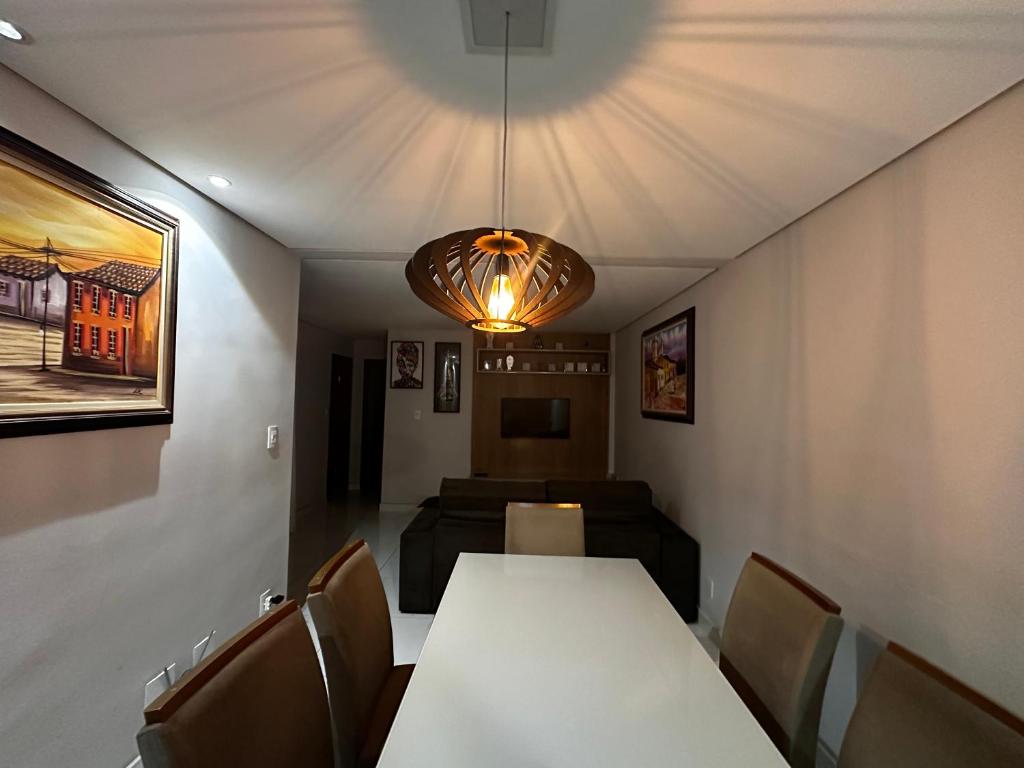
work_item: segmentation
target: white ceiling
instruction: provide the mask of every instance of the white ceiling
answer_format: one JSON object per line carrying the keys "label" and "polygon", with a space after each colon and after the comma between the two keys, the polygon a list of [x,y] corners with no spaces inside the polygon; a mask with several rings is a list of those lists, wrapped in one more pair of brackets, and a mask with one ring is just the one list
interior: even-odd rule
{"label": "white ceiling", "polygon": [[[1024,4],[1016,0],[567,0],[557,0],[550,55],[516,55],[512,62],[508,224],[554,236],[600,265],[597,292],[577,323],[611,331],[706,273],[1024,77]],[[359,254],[359,258],[319,260],[304,271],[323,284],[303,289],[303,315],[345,331],[352,295],[380,290],[386,313],[413,312],[400,269],[390,259],[453,229],[496,224],[502,62],[500,56],[466,53],[458,0],[45,0],[5,0],[3,15],[28,29],[33,45],[0,44],[0,60],[292,248]],[[211,172],[231,177],[235,186],[222,192],[205,182]]]}

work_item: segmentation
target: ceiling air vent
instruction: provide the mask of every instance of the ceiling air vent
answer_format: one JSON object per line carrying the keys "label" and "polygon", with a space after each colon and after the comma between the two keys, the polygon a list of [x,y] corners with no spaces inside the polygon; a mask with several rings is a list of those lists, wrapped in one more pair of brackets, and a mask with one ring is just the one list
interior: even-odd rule
{"label": "ceiling air vent", "polygon": [[504,50],[504,26],[506,9],[511,12],[510,37],[510,48],[520,53],[550,53],[555,0],[461,0],[463,29],[467,52],[501,54]]}

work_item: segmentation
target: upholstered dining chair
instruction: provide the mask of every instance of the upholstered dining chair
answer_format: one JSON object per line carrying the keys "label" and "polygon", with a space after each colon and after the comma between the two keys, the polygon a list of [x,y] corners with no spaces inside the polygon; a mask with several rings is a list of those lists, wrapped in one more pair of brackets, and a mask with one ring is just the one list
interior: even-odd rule
{"label": "upholstered dining chair", "polygon": [[814,768],[818,730],[825,687],[842,626],[839,606],[798,577],[762,555],[754,552],[745,564],[729,605],[720,646],[720,670],[793,768]]}
{"label": "upholstered dining chair", "polygon": [[890,642],[878,659],[866,683],[848,727],[840,753],[838,768],[1019,768],[1024,765],[1024,721],[900,645]]}
{"label": "upholstered dining chair", "polygon": [[231,765],[253,768],[289,768],[300,765],[315,768],[331,768],[334,762],[327,693],[312,638],[296,602],[287,601],[244,629],[149,705],[144,712],[145,726],[138,732],[137,741],[144,768],[218,768]]}
{"label": "upholstered dining chair", "polygon": [[377,566],[365,541],[360,539],[344,548],[329,560],[311,580],[306,604],[318,637],[330,700],[338,768],[371,768],[376,764],[414,669],[414,665],[394,665],[392,629],[388,603]]}
{"label": "upholstered dining chair", "polygon": [[585,556],[585,548],[583,513],[579,504],[530,503],[510,502],[506,508],[505,531],[505,554],[516,554]]}

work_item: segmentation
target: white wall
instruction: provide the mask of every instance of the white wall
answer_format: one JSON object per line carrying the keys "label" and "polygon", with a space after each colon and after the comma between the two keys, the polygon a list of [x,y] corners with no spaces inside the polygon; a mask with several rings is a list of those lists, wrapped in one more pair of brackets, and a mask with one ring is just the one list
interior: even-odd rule
{"label": "white wall", "polygon": [[[468,477],[471,470],[471,443],[473,364],[472,331],[455,328],[451,331],[392,329],[388,332],[388,351],[392,340],[424,341],[424,387],[420,389],[390,389],[392,373],[388,362],[388,386],[386,403],[381,505],[413,505],[436,493],[443,476]],[[434,344],[439,341],[462,342],[461,409],[458,414],[433,413],[433,384]],[[420,420],[414,418],[416,410],[421,413]]]}
{"label": "white wall", "polygon": [[326,509],[326,497],[332,356],[336,354],[351,357],[353,346],[352,342],[339,335],[304,321],[299,321],[298,328],[295,383],[293,484],[292,489],[293,506],[292,511],[293,528],[297,519],[313,512],[323,513]]}
{"label": "white wall", "polygon": [[[696,306],[696,424],[688,425],[639,418],[639,370],[619,365],[616,390],[616,466],[620,477],[647,479],[668,514],[702,543],[702,608],[720,626],[743,561],[753,549],[779,561],[840,602],[847,625],[827,695],[822,735],[836,749],[863,677],[881,638],[896,639],[1017,712],[1024,711],[1024,396],[1024,88],[1018,86],[617,334],[618,358],[637,361],[640,332],[690,306]],[[715,599],[708,600],[708,577],[715,581]]]}
{"label": "white wall", "polygon": [[[21,768],[63,766],[117,768],[135,756],[134,734],[140,726],[144,683],[168,662],[189,665],[192,646],[214,627],[224,639],[256,617],[259,592],[269,587],[284,591],[286,566],[299,265],[281,246],[204,198],[7,69],[0,66],[0,124],[162,208],[181,219],[174,425],[0,440],[0,466],[5,490],[0,517],[0,578],[3,620],[0,624],[0,763]],[[264,449],[268,424],[281,426],[281,444],[276,456]]]}
{"label": "white wall", "polygon": [[365,360],[386,359],[386,339],[358,339],[353,342],[353,384],[350,451],[349,487],[354,490],[359,489],[361,466],[364,377]]}

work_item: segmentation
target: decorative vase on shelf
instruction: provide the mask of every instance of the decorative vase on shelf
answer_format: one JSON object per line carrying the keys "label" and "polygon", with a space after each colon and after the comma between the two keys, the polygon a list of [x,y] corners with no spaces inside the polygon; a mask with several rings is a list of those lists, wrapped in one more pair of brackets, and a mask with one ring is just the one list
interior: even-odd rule
{"label": "decorative vase on shelf", "polygon": [[486,335],[487,344],[487,348],[489,349],[493,348],[494,334],[493,332],[487,332]]}
{"label": "decorative vase on shelf", "polygon": [[505,359],[506,365],[508,371],[512,371],[514,362],[514,356],[510,353]]}
{"label": "decorative vase on shelf", "polygon": [[497,358],[496,370],[501,371],[503,370],[503,361],[501,358]]}
{"label": "decorative vase on shelf", "polygon": [[539,335],[535,335],[532,345],[534,349],[543,349],[544,347],[543,340]]}

